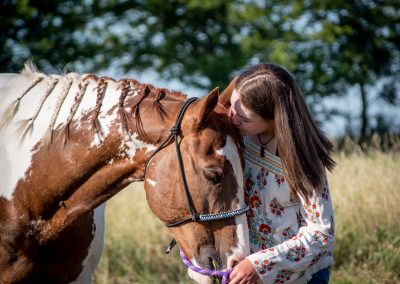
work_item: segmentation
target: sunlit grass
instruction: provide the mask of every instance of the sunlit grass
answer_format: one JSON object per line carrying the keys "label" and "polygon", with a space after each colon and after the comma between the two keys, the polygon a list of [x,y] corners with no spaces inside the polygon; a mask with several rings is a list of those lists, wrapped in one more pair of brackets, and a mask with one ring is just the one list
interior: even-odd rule
{"label": "sunlit grass", "polygon": [[[334,157],[338,164],[333,174],[328,175],[335,213],[337,242],[334,254],[335,258],[335,265],[332,270],[331,283],[400,283],[400,205],[400,156],[395,154],[385,154],[378,152],[372,152],[367,155],[351,154],[347,156],[339,154]],[[106,237],[103,257],[95,276],[95,284],[154,283],[192,283],[186,274],[186,269],[180,259],[176,248],[168,255],[164,255],[164,250],[171,240],[168,230],[156,219],[147,206],[142,183],[138,183],[126,189],[108,203],[106,213]]]}
{"label": "sunlit grass", "polygon": [[385,154],[378,152],[373,152],[367,155],[352,154],[348,156],[336,155],[338,165],[333,174],[328,175],[332,192],[336,221],[336,236],[337,240],[335,252],[335,264],[332,283],[400,283],[400,223],[399,219],[400,215],[400,156],[396,154]]}
{"label": "sunlit grass", "polygon": [[106,215],[106,232],[104,253],[99,267],[95,276],[95,283],[101,284],[120,283],[118,284],[131,283],[191,283],[186,272],[186,267],[181,263],[178,251],[175,247],[170,254],[167,255],[163,252],[170,242],[172,238],[165,226],[154,216],[148,207],[146,201],[143,187],[143,183],[137,183],[125,189],[107,204]]}

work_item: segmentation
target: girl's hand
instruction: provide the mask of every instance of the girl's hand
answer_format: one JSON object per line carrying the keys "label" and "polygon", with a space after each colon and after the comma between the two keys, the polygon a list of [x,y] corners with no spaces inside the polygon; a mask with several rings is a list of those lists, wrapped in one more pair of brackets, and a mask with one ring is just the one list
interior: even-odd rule
{"label": "girl's hand", "polygon": [[251,284],[256,283],[260,279],[256,271],[251,263],[248,259],[244,259],[237,265],[234,268],[230,275],[229,280],[229,284]]}

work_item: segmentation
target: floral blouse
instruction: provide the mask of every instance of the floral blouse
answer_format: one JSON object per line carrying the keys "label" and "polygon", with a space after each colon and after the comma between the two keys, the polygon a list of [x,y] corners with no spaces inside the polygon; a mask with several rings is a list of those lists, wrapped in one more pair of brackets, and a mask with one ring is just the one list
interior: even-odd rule
{"label": "floral blouse", "polygon": [[293,196],[290,192],[279,157],[265,151],[265,157],[260,157],[260,148],[244,137],[244,145],[245,167],[244,176],[245,196],[250,208],[247,214],[250,238],[250,249],[251,253],[247,258],[252,263],[263,283],[305,283],[310,280],[313,274],[333,264],[333,257],[332,253],[335,240],[334,233],[334,222],[332,206],[327,181],[321,191],[317,193],[306,202],[301,196]]}

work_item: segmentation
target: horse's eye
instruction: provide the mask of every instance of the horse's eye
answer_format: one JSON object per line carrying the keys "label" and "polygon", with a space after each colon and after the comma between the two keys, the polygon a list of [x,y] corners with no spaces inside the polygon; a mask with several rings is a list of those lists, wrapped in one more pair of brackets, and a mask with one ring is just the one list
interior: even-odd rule
{"label": "horse's eye", "polygon": [[222,170],[218,169],[207,169],[203,171],[204,175],[208,182],[209,182],[215,185],[221,184],[224,176]]}

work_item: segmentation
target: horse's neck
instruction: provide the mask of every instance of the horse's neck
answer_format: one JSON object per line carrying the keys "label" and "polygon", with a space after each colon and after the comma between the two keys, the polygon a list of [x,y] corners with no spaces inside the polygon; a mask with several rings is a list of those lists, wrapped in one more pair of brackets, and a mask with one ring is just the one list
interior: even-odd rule
{"label": "horse's neck", "polygon": [[[116,82],[107,78],[99,78],[69,74],[65,76],[46,76],[36,73],[16,76],[5,85],[0,86],[0,90],[7,95],[0,101],[0,150],[4,155],[4,163],[0,172],[0,195],[10,199],[18,181],[25,178],[32,164],[35,154],[47,163],[51,157],[60,157],[60,151],[66,152],[62,157],[66,159],[76,159],[75,155],[81,155],[92,150],[98,156],[91,163],[113,162],[115,158],[139,159],[138,163],[143,165],[145,158],[156,147],[155,143],[165,136],[165,131],[174,116],[166,107],[164,116],[160,115],[160,111],[155,103],[160,96],[160,92],[132,80],[123,80]],[[182,98],[173,101],[173,105],[181,104]],[[141,115],[141,121],[137,120],[136,114]],[[142,132],[150,133],[144,137]],[[141,124],[144,128],[140,129]]]}

